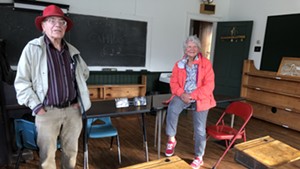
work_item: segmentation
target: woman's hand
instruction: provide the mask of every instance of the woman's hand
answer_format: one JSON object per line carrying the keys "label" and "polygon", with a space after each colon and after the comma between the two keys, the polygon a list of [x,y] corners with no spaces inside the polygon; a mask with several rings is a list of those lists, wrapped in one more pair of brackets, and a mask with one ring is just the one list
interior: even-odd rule
{"label": "woman's hand", "polygon": [[191,99],[191,98],[190,94],[186,93],[183,93],[180,97],[183,102],[187,104],[190,103]]}

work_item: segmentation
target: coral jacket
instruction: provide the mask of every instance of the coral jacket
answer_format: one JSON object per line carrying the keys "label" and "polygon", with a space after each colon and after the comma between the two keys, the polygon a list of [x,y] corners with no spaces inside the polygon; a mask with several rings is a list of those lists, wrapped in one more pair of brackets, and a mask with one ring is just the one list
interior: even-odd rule
{"label": "coral jacket", "polygon": [[[197,79],[197,89],[194,90],[191,94],[192,99],[196,100],[197,110],[198,112],[201,111],[207,110],[217,105],[213,95],[213,91],[215,86],[215,77],[211,62],[206,58],[199,54],[197,60],[194,60],[193,64],[197,64],[198,66]],[[175,96],[175,95],[180,97],[184,92],[184,88],[187,75],[185,67],[181,69],[177,64],[181,61],[180,60],[175,63],[175,64],[173,68],[172,73],[170,80],[170,86],[172,94],[172,98],[170,100]]]}

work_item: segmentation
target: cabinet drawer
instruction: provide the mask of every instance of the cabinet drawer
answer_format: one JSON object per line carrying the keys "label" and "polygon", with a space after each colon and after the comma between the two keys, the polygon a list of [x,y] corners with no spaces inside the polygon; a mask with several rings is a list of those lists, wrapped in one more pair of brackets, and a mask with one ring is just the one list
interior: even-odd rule
{"label": "cabinet drawer", "polygon": [[300,98],[290,96],[286,95],[279,94],[277,93],[267,92],[255,89],[248,89],[248,91],[246,95],[244,97],[248,100],[271,106],[278,107],[283,109],[287,109],[292,110],[296,112],[300,112],[299,106],[297,105],[300,105]]}
{"label": "cabinet drawer", "polygon": [[99,99],[100,97],[99,89],[95,88],[90,88],[89,91],[90,99]]}
{"label": "cabinet drawer", "polygon": [[262,104],[249,101],[246,102],[250,103],[253,107],[253,116],[260,119],[277,124],[287,128],[289,128],[300,131],[300,127],[299,123],[300,119],[300,114],[295,112],[283,110],[284,109],[278,109],[278,108],[265,105]]}
{"label": "cabinet drawer", "polygon": [[141,92],[142,87],[138,86],[140,85],[132,86],[134,85],[128,86],[130,85],[126,85],[122,86],[117,86],[107,87],[105,90],[105,99],[110,99],[124,97],[128,98],[132,98],[138,96],[144,96],[145,94]]}

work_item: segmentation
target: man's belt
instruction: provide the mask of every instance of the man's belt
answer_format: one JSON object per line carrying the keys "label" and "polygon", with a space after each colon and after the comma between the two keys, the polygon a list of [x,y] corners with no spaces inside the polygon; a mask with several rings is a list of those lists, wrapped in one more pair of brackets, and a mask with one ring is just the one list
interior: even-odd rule
{"label": "man's belt", "polygon": [[60,108],[59,109],[68,107],[72,105],[73,104],[77,103],[77,99],[74,99],[74,100],[66,102],[63,103],[59,105],[54,105],[50,107]]}

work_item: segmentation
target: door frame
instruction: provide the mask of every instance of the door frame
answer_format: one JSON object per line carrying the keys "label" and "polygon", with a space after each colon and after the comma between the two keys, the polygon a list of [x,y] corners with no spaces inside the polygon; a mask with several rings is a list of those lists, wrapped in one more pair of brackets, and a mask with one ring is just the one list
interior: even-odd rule
{"label": "door frame", "polygon": [[194,20],[206,22],[211,22],[213,24],[212,29],[213,29],[211,47],[210,56],[210,60],[212,64],[213,62],[214,54],[215,42],[216,36],[217,24],[220,20],[219,18],[211,16],[207,16],[202,14],[191,13],[187,13],[187,17],[186,22],[187,20],[186,27],[186,35],[184,36],[188,37],[190,34],[190,30],[191,20]]}

